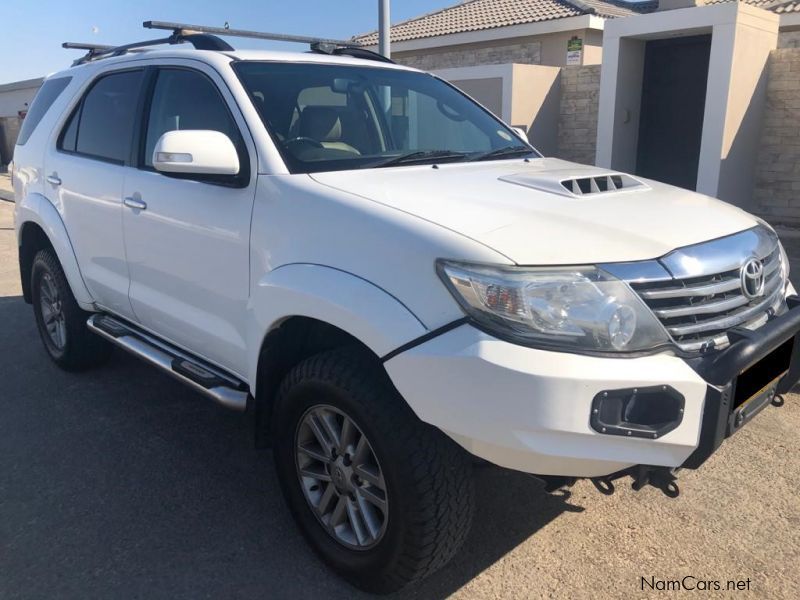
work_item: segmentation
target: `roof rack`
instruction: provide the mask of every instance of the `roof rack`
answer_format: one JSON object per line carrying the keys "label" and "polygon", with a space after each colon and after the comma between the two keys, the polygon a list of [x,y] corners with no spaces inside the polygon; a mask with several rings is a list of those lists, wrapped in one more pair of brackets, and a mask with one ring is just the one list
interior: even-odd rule
{"label": "roof rack", "polygon": [[233,47],[221,39],[217,35],[309,44],[312,52],[333,55],[343,55],[370,60],[393,63],[393,61],[379,54],[366,49],[351,41],[242,30],[226,27],[217,27],[157,21],[145,21],[142,26],[149,29],[171,30],[172,34],[168,37],[114,46],[85,43],[64,42],[61,46],[65,48],[87,50],[86,54],[73,62],[73,66],[104,58],[123,55],[131,51],[139,51],[151,46],[170,44],[191,43],[197,50],[234,51]]}
{"label": "roof rack", "polygon": [[197,49],[203,50],[232,51],[233,47],[215,36],[202,33],[176,31],[169,37],[131,43],[118,46],[109,46],[94,44],[65,42],[61,46],[68,49],[81,49],[88,50],[87,54],[73,62],[72,66],[80,65],[97,59],[123,55],[130,51],[140,50],[150,46],[169,44],[191,43]]}
{"label": "roof rack", "polygon": [[153,21],[145,21],[142,26],[151,29],[173,30],[173,36],[184,36],[194,34],[208,34],[286,42],[309,44],[312,52],[333,55],[343,55],[389,63],[394,63],[391,60],[375,52],[368,50],[360,45],[351,41],[295,35],[253,31],[249,30],[232,29],[227,26],[223,27],[215,27],[171,22]]}

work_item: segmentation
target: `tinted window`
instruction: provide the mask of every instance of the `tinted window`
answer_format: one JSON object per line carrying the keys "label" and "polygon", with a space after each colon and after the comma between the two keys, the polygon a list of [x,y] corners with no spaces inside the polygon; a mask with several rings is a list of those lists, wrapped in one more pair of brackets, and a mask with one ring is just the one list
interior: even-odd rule
{"label": "tinted window", "polygon": [[[172,69],[164,69],[159,72],[153,95],[147,129],[144,153],[142,160],[145,165],[152,166],[152,157],[157,141],[165,132],[177,130],[212,130],[221,132],[228,136],[237,147],[241,148],[238,129],[223,99],[214,84],[205,76],[195,71]],[[243,166],[244,162],[240,151],[240,161]]]}
{"label": "tinted window", "polygon": [[62,131],[58,144],[58,148],[71,152],[75,152],[77,139],[77,131],[80,114],[80,105],[72,113],[66,126]]}
{"label": "tinted window", "polygon": [[71,81],[72,77],[61,77],[47,80],[38,91],[34,99],[22,124],[17,141],[17,145],[24,145],[30,137],[38,124],[55,101]]}
{"label": "tinted window", "polygon": [[386,68],[336,65],[242,61],[234,64],[239,77],[292,172],[315,172],[329,170],[367,168],[398,164],[397,160],[439,161],[444,154],[449,160],[484,160],[512,156],[539,156],[530,147],[523,143],[513,131],[459,91],[429,74]]}
{"label": "tinted window", "polygon": [[142,70],[111,74],[97,81],[84,98],[80,112],[75,148],[78,153],[116,162],[123,163],[129,155],[136,109],[143,75]]}

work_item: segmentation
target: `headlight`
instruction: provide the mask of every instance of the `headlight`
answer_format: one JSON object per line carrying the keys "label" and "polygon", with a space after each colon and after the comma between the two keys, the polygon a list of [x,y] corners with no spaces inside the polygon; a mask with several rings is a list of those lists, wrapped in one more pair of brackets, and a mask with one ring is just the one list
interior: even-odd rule
{"label": "headlight", "polygon": [[668,335],[650,310],[625,283],[595,267],[535,268],[522,268],[468,264],[449,261],[437,261],[437,272],[468,315],[489,332],[525,345],[555,347],[566,349],[615,352],[631,352],[649,350],[670,342]]}

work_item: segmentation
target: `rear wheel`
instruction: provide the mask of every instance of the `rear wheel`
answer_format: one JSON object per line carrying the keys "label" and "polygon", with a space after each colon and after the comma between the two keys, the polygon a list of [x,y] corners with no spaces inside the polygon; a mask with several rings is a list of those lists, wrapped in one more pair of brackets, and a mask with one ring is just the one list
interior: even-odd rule
{"label": "rear wheel", "polygon": [[106,361],[111,352],[110,344],[90,332],[86,326],[86,322],[90,314],[80,309],[72,293],[62,268],[52,250],[45,249],[38,252],[33,260],[31,280],[31,294],[34,313],[39,332],[47,353],[54,362],[66,370],[82,370]]}
{"label": "rear wheel", "polygon": [[356,586],[369,591],[383,593],[394,591],[439,569],[457,552],[469,532],[474,504],[471,464],[465,452],[437,429],[419,421],[388,380],[378,360],[360,349],[338,349],[307,359],[290,372],[282,383],[276,401],[273,422],[274,457],[281,485],[290,508],[306,538],[327,563]]}

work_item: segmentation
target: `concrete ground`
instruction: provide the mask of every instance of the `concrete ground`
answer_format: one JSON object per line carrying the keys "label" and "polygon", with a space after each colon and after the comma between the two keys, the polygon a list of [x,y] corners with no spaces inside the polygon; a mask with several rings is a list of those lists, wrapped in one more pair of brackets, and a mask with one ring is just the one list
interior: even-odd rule
{"label": "concrete ground", "polygon": [[[101,369],[80,375],[63,373],[48,361],[39,341],[30,307],[20,298],[10,202],[0,204],[0,598],[358,598],[365,597],[331,574],[305,544],[283,503],[268,452],[253,450],[251,418],[223,410],[131,357],[118,353]],[[476,468],[478,508],[475,524],[464,550],[445,569],[397,598],[613,598],[650,596],[676,578],[695,585],[704,580],[741,582],[737,598],[800,598],[800,459],[800,397],[790,394],[784,408],[769,408],[722,447],[701,470],[680,475],[681,496],[673,501],[652,488],[634,494],[624,482],[615,496],[601,496],[587,481],[558,496],[548,496],[533,478],[490,467]]]}

